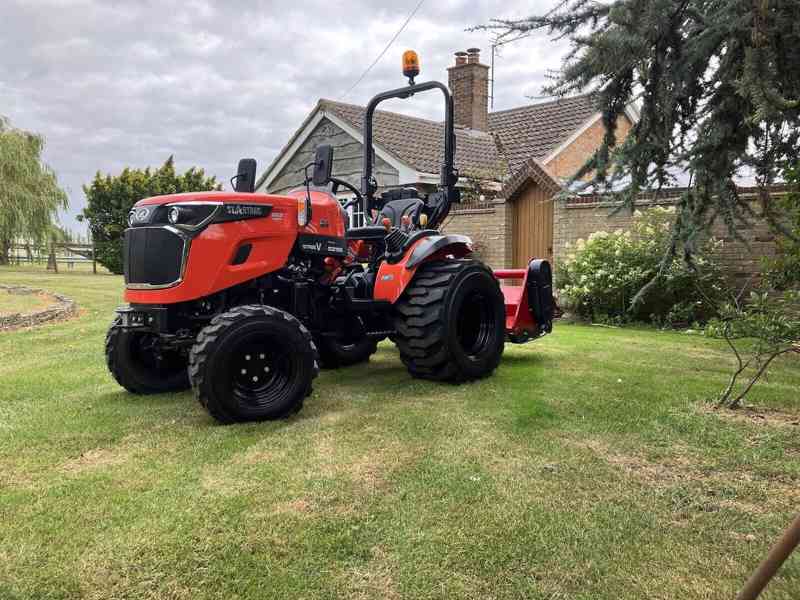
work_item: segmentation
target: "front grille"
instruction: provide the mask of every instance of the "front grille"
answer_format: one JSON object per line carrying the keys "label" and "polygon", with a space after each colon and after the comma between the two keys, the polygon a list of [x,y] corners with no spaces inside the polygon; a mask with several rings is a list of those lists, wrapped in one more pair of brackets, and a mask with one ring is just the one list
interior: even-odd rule
{"label": "front grille", "polygon": [[163,287],[173,285],[180,281],[182,274],[182,266],[186,241],[176,233],[164,227],[138,227],[125,230],[124,247],[124,271],[126,285],[133,287],[141,286],[146,287],[152,286]]}

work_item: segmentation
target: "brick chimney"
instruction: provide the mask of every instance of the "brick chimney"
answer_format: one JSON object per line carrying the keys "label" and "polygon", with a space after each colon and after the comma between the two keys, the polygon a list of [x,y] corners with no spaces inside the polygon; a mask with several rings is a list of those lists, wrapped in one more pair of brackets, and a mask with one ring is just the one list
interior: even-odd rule
{"label": "brick chimney", "polygon": [[486,132],[488,128],[488,66],[480,63],[480,50],[476,48],[470,48],[465,52],[461,51],[455,53],[455,65],[448,68],[448,85],[453,95],[455,112],[454,118],[456,126]]}

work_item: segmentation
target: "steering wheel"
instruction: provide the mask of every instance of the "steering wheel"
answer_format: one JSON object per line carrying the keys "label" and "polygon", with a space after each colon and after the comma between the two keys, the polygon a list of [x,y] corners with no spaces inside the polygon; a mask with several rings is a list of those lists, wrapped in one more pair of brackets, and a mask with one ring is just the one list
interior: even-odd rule
{"label": "steering wheel", "polygon": [[354,197],[344,204],[342,208],[346,209],[353,205],[363,201],[363,197],[360,191],[356,187],[345,181],[334,177],[331,177],[329,181],[332,183],[332,192],[334,195],[337,193],[339,186],[343,186],[354,193]]}

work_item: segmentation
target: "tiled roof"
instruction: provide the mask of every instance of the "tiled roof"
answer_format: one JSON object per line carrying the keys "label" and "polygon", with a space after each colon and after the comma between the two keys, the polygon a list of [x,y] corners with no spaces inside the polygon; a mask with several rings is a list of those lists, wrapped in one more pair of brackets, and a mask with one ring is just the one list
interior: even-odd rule
{"label": "tiled roof", "polygon": [[[396,113],[376,110],[373,123],[374,142],[419,172],[439,174],[443,159],[443,145],[444,127],[443,123]],[[487,133],[461,129],[456,129],[456,154],[455,165],[463,175],[471,175],[500,180],[505,176],[507,170],[499,153],[493,136]],[[335,115],[360,131],[363,126],[365,107],[322,99],[319,104],[322,109]]]}
{"label": "tiled roof", "polygon": [[526,161],[508,178],[501,191],[501,197],[507,200],[512,200],[523,187],[524,183],[529,180],[534,181],[548,192],[554,194],[562,190],[561,185],[544,169],[536,158],[531,157]]}
{"label": "tiled roof", "polygon": [[527,159],[533,157],[540,161],[546,157],[595,114],[597,110],[590,95],[582,95],[495,112],[489,114],[489,129],[498,136],[503,154],[507,158],[512,173],[521,168]]}
{"label": "tiled roof", "polygon": [[[530,164],[529,159],[540,161],[553,151],[598,112],[588,94],[496,112],[489,114],[489,133],[457,128],[455,165],[463,175],[503,181],[518,184],[531,174],[542,169]],[[439,174],[442,160],[444,124],[440,122],[386,111],[376,111],[374,119],[374,142],[399,160],[422,173]],[[321,99],[316,107],[278,155],[259,181],[259,185],[319,109],[337,117],[357,130],[362,131],[365,107],[325,99]]]}

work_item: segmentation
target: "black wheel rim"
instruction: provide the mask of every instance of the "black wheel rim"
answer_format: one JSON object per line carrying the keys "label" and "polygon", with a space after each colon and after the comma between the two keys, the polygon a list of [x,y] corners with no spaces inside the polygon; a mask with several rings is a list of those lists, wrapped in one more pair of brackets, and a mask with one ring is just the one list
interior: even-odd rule
{"label": "black wheel rim", "polygon": [[469,358],[476,359],[487,350],[494,335],[496,318],[491,299],[481,292],[474,291],[465,298],[459,312],[457,324],[457,338],[462,349]]}
{"label": "black wheel rim", "polygon": [[160,348],[160,341],[157,335],[145,333],[132,333],[129,337],[128,349],[132,365],[143,372],[156,374],[168,379],[177,376],[183,376],[186,372],[186,359],[179,351]]}
{"label": "black wheel rim", "polygon": [[239,404],[257,408],[263,408],[284,401],[296,378],[296,363],[286,351],[285,344],[281,344],[279,340],[259,334],[254,334],[241,338],[231,350],[228,357],[228,379],[231,383],[231,392]]}

